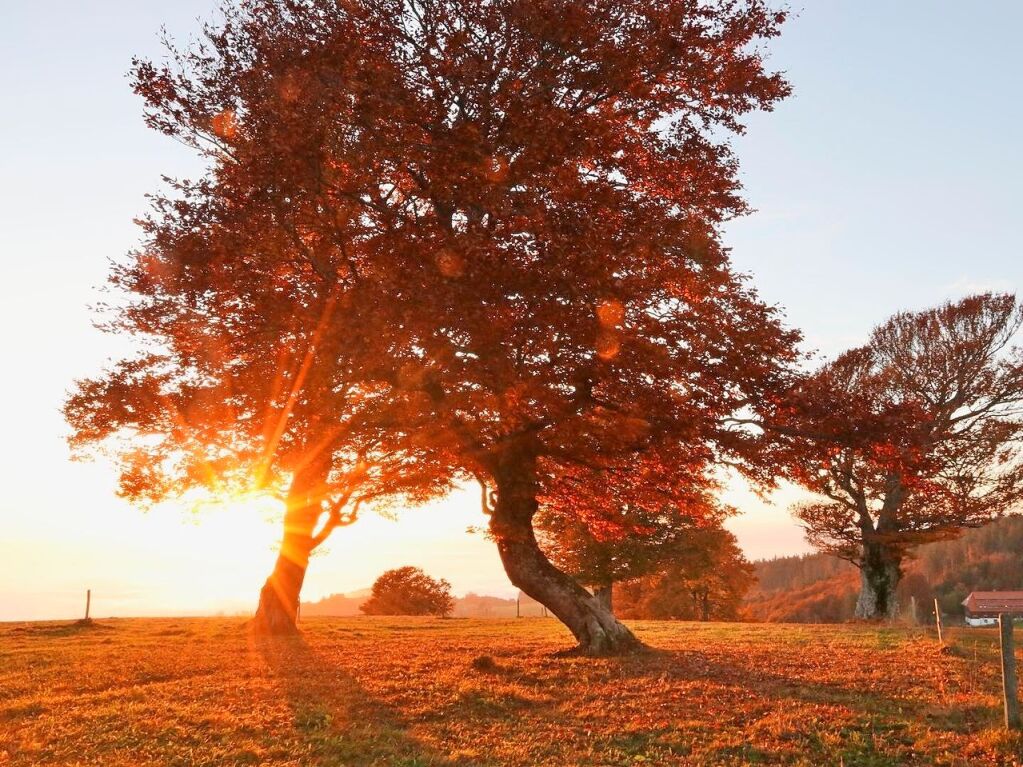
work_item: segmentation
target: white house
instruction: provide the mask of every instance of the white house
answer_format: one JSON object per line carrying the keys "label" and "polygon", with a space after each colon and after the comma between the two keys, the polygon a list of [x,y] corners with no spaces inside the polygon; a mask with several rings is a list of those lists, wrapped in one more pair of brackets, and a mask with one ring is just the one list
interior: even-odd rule
{"label": "white house", "polygon": [[971,626],[986,626],[997,625],[999,613],[1006,613],[1013,614],[1015,618],[1023,617],[1023,591],[1002,591],[998,592],[972,592],[962,603],[965,609],[965,622]]}

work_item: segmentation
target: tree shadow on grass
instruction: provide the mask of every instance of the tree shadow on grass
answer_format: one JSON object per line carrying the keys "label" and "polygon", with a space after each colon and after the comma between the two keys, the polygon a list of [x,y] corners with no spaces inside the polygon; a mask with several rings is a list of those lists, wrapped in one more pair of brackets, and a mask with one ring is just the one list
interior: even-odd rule
{"label": "tree shadow on grass", "polygon": [[357,767],[383,766],[400,767],[468,767],[469,762],[454,762],[408,734],[408,726],[391,707],[370,695],[353,675],[333,661],[317,652],[299,635],[288,637],[251,637],[252,648],[263,658],[282,690],[293,713],[293,733],[289,734],[298,740],[303,754],[302,764],[333,764]]}
{"label": "tree shadow on grass", "polygon": [[767,702],[796,701],[809,704],[841,706],[870,719],[885,718],[894,722],[911,717],[928,726],[952,732],[963,732],[996,725],[999,712],[996,707],[979,705],[949,707],[938,703],[890,696],[870,686],[868,682],[847,685],[838,683],[794,677],[771,671],[755,664],[744,663],[737,657],[734,662],[725,662],[696,650],[668,650],[652,649],[643,656],[623,656],[620,660],[620,672],[623,677],[686,681],[703,680],[741,691],[753,690]]}
{"label": "tree shadow on grass", "polygon": [[[921,734],[932,729],[963,735],[992,726],[992,709],[980,705],[946,710],[932,702],[890,697],[883,692],[829,681],[794,677],[761,666],[745,657],[723,658],[694,650],[666,650],[651,648],[646,652],[596,660],[590,676],[594,686],[611,688],[614,719],[624,726],[603,748],[620,759],[635,755],[658,762],[666,753],[688,755],[679,764],[857,764],[881,767],[901,764]],[[577,725],[584,726],[596,705],[592,695]],[[826,706],[846,709],[848,713],[832,717]],[[573,715],[573,709],[560,709],[567,722]]]}

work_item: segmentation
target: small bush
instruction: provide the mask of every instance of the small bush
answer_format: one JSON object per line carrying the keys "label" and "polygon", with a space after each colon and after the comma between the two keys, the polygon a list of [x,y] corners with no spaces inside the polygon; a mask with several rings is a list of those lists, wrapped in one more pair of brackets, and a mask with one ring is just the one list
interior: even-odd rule
{"label": "small bush", "polygon": [[434,579],[418,568],[408,566],[384,572],[374,583],[371,596],[359,609],[367,615],[427,615],[446,616],[452,611],[454,604],[450,589],[450,583],[443,579]]}

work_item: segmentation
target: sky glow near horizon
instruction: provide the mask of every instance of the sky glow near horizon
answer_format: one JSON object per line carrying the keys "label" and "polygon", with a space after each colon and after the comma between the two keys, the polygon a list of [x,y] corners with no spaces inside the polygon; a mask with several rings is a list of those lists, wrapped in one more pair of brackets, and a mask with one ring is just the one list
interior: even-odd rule
{"label": "sky glow near horizon", "polygon": [[[94,616],[247,612],[272,564],[278,528],[250,509],[220,508],[194,518],[172,503],[144,514],[115,497],[116,476],[106,463],[70,463],[59,408],[73,379],[93,373],[129,348],[128,342],[95,331],[88,305],[99,302],[110,259],[123,255],[139,241],[132,219],[145,210],[145,193],[159,189],[160,175],[195,176],[200,166],[187,149],[143,127],[140,104],[124,77],[133,55],[161,57],[157,34],[162,23],[179,42],[194,34],[213,9],[213,0],[65,2],[4,4],[0,9],[0,147],[0,314],[6,363],[0,381],[7,437],[0,446],[0,620],[80,616],[86,587],[94,591]],[[930,1],[840,3],[821,0],[805,6],[770,46],[772,65],[787,72],[796,94],[774,112],[750,117],[748,134],[735,142],[748,199],[757,212],[728,225],[724,234],[738,268],[751,274],[753,283],[825,357],[863,340],[871,327],[899,309],[921,308],[977,290],[1019,290],[1023,284],[1017,229],[1023,193],[1023,154],[1017,139],[1023,111],[1018,96],[1023,65],[1016,54],[1023,4],[1002,0],[972,6]],[[452,582],[456,591],[512,595],[491,542],[465,528],[485,526],[475,487],[401,516],[395,521],[370,514],[335,534],[311,564],[304,594],[309,599],[365,587],[384,569],[412,563]],[[737,483],[725,496],[744,513],[728,523],[750,558],[804,552],[807,546],[785,508],[795,495],[789,490],[767,505]]]}

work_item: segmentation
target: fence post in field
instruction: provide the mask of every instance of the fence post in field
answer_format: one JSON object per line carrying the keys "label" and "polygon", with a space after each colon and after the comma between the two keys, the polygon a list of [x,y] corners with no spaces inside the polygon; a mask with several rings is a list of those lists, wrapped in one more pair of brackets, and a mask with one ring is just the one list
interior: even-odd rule
{"label": "fence post in field", "polygon": [[84,620],[90,620],[91,594],[91,589],[87,589],[86,607],[85,612],[85,616]]}
{"label": "fence post in field", "polygon": [[934,598],[934,604],[935,618],[936,622],[939,644],[943,644],[943,639],[941,617],[940,610],[937,598]]}
{"label": "fence post in field", "polygon": [[520,605],[521,601],[521,593],[518,593],[516,599],[516,617],[519,618],[521,617]]}
{"label": "fence post in field", "polygon": [[999,619],[1001,660],[1005,722],[1006,729],[1022,729],[1018,694],[1016,664],[1014,651],[1013,630],[1014,615],[1010,613],[1000,613]]}

